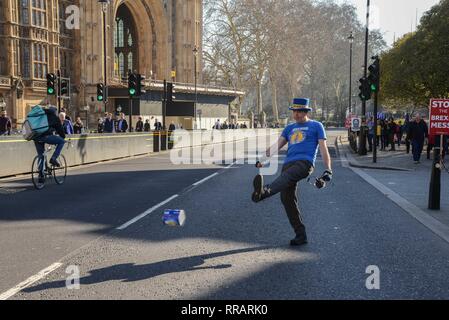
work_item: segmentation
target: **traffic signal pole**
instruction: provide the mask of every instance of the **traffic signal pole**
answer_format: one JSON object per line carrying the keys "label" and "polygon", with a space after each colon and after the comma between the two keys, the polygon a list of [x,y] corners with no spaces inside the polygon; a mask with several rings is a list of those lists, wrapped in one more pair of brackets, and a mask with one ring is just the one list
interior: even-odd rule
{"label": "traffic signal pole", "polygon": [[168,96],[167,95],[167,82],[168,81],[164,80],[164,84],[163,101],[163,108],[162,112],[163,116],[163,124],[162,122],[163,128],[166,128],[166,116],[167,100]]}
{"label": "traffic signal pole", "polygon": [[[367,0],[367,13],[366,24],[365,47],[365,53],[364,74],[364,78],[368,77],[367,76],[368,52],[369,30],[369,26],[370,4],[370,0]],[[367,154],[366,143],[366,138],[367,134],[366,129],[366,125],[362,125],[361,127],[359,143],[359,155],[365,155]],[[362,100],[362,119],[366,119],[366,100]]]}
{"label": "traffic signal pole", "polygon": [[62,85],[61,74],[60,70],[57,70],[58,84],[57,97],[58,111],[58,115],[61,111],[61,104],[62,99],[61,94],[61,87]]}

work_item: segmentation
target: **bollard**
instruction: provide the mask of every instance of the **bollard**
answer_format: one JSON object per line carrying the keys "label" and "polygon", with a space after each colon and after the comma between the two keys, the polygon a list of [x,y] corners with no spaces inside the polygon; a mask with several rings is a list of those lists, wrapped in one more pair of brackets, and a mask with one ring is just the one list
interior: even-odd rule
{"label": "bollard", "polygon": [[160,150],[162,151],[166,151],[167,149],[167,141],[168,143],[167,135],[167,131],[162,131],[161,134],[160,140],[161,144],[161,148]]}
{"label": "bollard", "polygon": [[428,208],[431,210],[440,210],[441,190],[441,157],[443,137],[440,135],[440,146],[439,148],[437,142],[434,151],[434,159],[432,167],[430,184],[429,193],[429,197]]}
{"label": "bollard", "polygon": [[159,131],[154,131],[153,134],[153,140],[154,152],[160,152],[161,150],[160,145],[161,147],[161,132]]}

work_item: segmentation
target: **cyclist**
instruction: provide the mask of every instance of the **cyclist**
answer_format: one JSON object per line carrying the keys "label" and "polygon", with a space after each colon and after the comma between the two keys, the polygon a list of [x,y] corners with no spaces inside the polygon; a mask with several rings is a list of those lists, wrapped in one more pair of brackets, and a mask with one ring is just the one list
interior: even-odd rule
{"label": "cyclist", "polygon": [[[44,160],[45,144],[55,145],[56,149],[51,158],[49,163],[56,167],[61,167],[60,163],[57,161],[60,155],[65,143],[65,138],[66,136],[61,122],[57,114],[57,110],[53,106],[48,108],[44,108],[48,121],[49,126],[49,130],[34,139],[35,145],[39,159],[39,183],[43,183],[44,179],[44,171],[43,173]],[[55,135],[56,132],[59,135]]]}

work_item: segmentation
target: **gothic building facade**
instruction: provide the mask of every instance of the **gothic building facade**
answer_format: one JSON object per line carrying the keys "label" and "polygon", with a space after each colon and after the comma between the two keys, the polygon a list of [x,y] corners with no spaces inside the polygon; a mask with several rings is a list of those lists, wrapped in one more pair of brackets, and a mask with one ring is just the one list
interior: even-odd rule
{"label": "gothic building facade", "polygon": [[91,112],[103,113],[102,104],[95,101],[97,84],[106,81],[109,86],[118,88],[123,87],[129,70],[144,74],[147,78],[157,82],[165,79],[183,83],[201,82],[202,48],[202,0],[111,0],[104,7],[100,0],[1,0],[0,8],[0,105],[4,105],[15,124],[20,125],[31,107],[37,104],[56,104],[55,97],[47,96],[46,87],[46,74],[60,72],[62,77],[70,79],[70,99],[63,100],[65,108],[77,112],[89,105]]}

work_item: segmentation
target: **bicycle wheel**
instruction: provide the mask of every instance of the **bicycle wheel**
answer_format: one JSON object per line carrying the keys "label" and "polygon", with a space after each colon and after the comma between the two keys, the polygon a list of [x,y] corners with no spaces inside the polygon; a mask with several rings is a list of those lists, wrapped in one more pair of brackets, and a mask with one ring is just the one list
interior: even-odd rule
{"label": "bicycle wheel", "polygon": [[44,175],[43,173],[41,182],[39,182],[39,177],[40,173],[39,166],[39,157],[35,157],[32,164],[32,180],[34,187],[38,190],[39,190],[43,189],[45,185],[46,175],[45,173]]}
{"label": "bicycle wheel", "polygon": [[57,184],[60,185],[64,184],[66,179],[67,173],[67,163],[65,157],[62,155],[60,155],[59,160],[61,167],[54,167],[53,164],[51,168],[52,170],[54,179]]}

